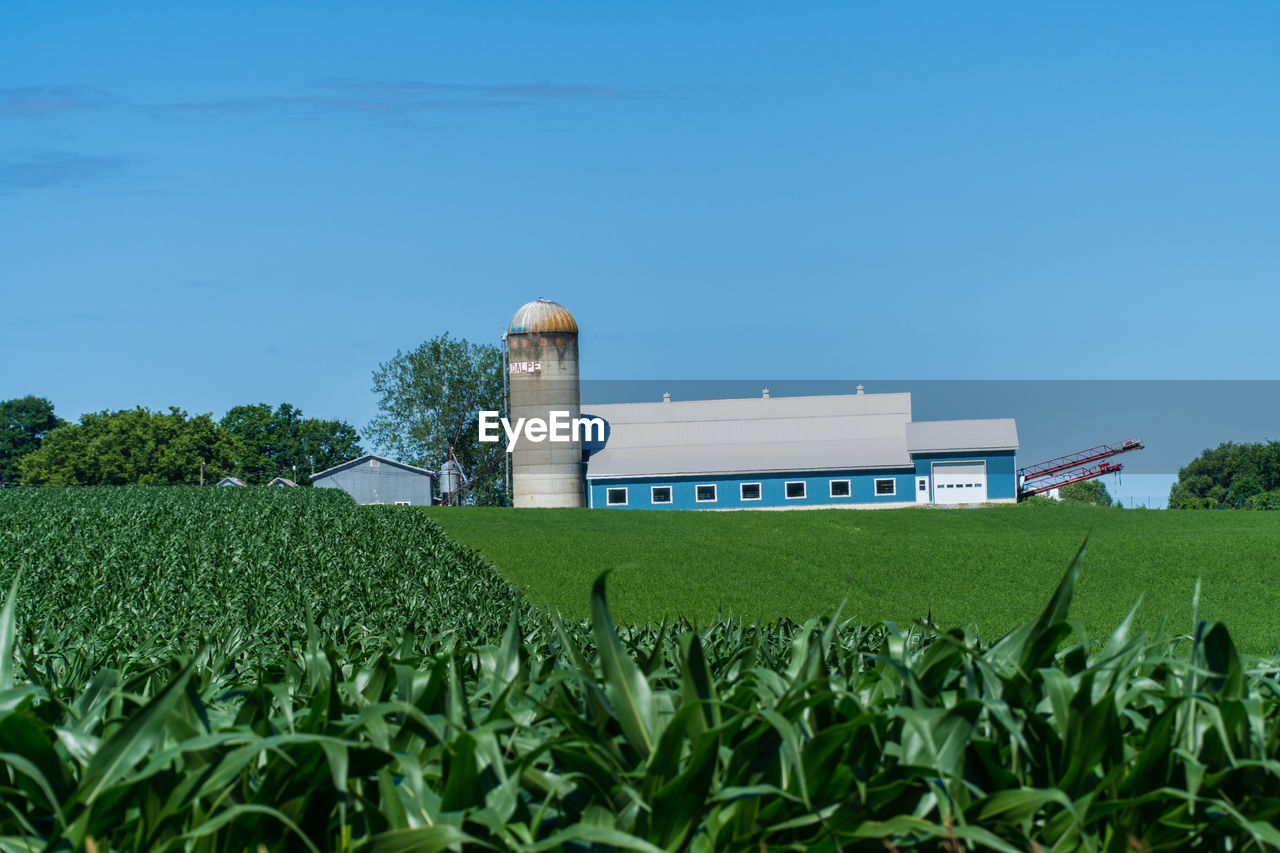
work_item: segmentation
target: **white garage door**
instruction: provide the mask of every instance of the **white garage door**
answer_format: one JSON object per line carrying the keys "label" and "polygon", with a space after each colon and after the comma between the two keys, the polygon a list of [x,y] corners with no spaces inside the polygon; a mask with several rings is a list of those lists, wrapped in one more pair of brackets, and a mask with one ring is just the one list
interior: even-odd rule
{"label": "white garage door", "polygon": [[984,502],[987,498],[987,476],[984,462],[972,462],[968,463],[933,463],[934,503],[951,504]]}

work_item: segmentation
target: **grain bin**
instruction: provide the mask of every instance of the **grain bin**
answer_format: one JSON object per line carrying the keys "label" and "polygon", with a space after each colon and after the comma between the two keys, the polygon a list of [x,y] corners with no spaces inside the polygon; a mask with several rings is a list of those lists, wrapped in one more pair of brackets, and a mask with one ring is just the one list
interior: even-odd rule
{"label": "grain bin", "polygon": [[[578,327],[574,317],[561,304],[540,298],[521,307],[512,318],[507,330],[506,347],[510,400],[510,421],[515,425],[521,418],[551,421],[551,412],[565,412],[570,420],[580,418]],[[513,500],[515,507],[581,507],[585,505],[581,440],[574,434],[571,441],[531,441],[521,435],[511,454]]]}

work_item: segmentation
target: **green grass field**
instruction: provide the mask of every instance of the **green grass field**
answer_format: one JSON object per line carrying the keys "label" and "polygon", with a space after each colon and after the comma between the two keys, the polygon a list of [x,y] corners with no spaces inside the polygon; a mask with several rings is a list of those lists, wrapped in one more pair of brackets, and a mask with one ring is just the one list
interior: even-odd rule
{"label": "green grass field", "polygon": [[1089,507],[1021,505],[967,510],[911,509],[906,510],[688,513],[676,512],[438,508],[427,510],[457,541],[480,550],[536,603],[579,617],[587,613],[591,582],[603,569],[612,569],[609,598],[619,621],[642,622],[678,615],[707,621],[719,612],[746,619],[801,618],[830,613],[843,603],[842,616],[869,622],[885,620],[908,622],[931,613],[937,624],[974,627],[989,639],[1036,615],[1087,534],[1090,541],[1072,613],[1093,638],[1104,637],[1142,597],[1137,623],[1154,629],[1165,616],[1172,633],[1190,631],[1196,580],[1202,580],[1199,616],[1224,621],[1244,652],[1276,655],[1280,648],[1280,513],[1118,510]]}

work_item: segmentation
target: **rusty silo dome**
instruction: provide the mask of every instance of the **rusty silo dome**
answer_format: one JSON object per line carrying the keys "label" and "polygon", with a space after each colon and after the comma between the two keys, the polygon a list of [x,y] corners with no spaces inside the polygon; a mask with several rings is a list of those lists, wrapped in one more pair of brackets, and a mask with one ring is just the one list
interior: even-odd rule
{"label": "rusty silo dome", "polygon": [[508,334],[557,333],[578,333],[578,327],[572,314],[560,304],[543,298],[539,298],[522,306],[513,316],[508,329]]}

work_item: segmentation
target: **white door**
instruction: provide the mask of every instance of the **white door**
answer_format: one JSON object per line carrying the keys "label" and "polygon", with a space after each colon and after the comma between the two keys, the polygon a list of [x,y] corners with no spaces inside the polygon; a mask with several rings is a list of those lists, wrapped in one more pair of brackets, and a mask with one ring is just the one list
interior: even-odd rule
{"label": "white door", "polygon": [[930,502],[929,489],[929,477],[925,476],[918,476],[916,479],[916,484],[915,501],[918,503],[926,503]]}
{"label": "white door", "polygon": [[963,463],[933,463],[934,502],[944,504],[979,503],[987,500],[987,476],[984,462],[967,462]]}

